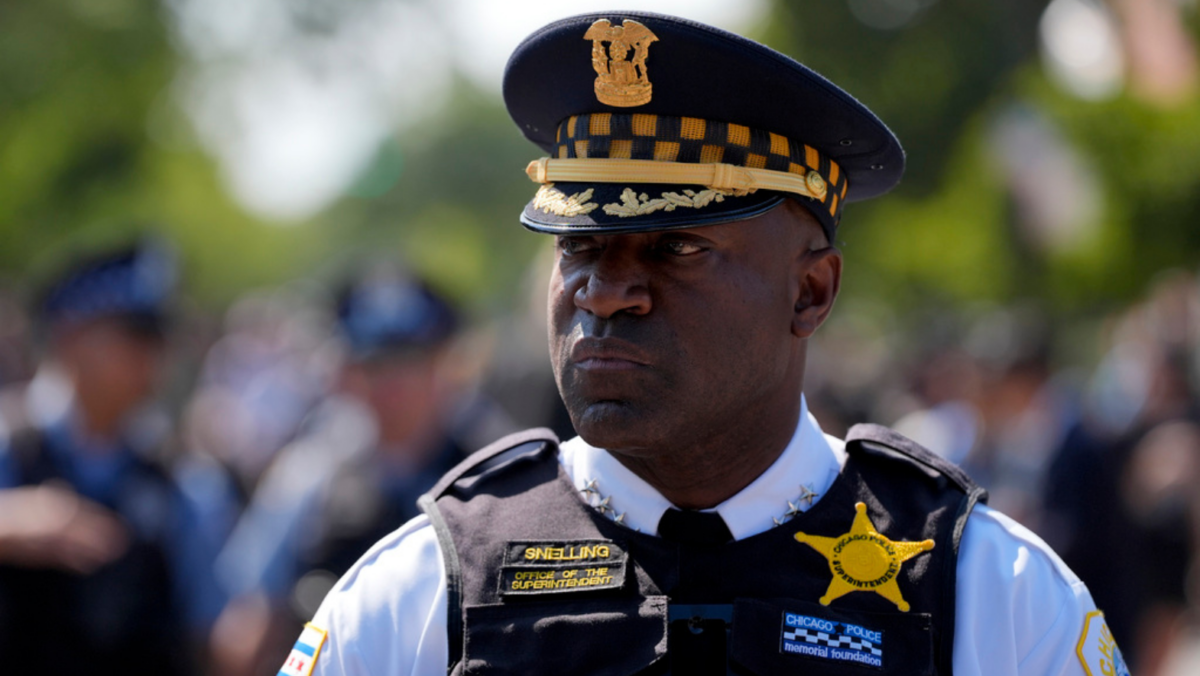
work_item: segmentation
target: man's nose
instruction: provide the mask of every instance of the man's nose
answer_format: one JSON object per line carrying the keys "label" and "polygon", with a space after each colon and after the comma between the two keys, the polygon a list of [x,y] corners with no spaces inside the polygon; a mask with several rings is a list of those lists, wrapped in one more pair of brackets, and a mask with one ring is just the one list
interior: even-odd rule
{"label": "man's nose", "polygon": [[621,312],[642,316],[651,310],[651,295],[645,268],[625,254],[604,252],[588,270],[586,278],[575,291],[574,300],[576,306],[600,318],[608,318]]}

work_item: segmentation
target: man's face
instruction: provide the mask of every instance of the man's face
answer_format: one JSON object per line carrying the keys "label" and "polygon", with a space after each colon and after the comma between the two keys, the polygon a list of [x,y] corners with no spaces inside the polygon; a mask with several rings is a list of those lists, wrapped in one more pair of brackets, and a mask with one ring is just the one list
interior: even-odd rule
{"label": "man's face", "polygon": [[444,365],[445,348],[428,349],[393,350],[366,360],[351,362],[343,373],[343,387],[366,403],[374,413],[380,428],[380,441],[387,445],[419,444],[427,440],[423,437],[442,424],[443,402],[448,396]]}
{"label": "man's face", "polygon": [[700,441],[719,430],[735,428],[788,389],[798,399],[803,359],[803,341],[795,334],[793,321],[802,292],[797,281],[819,229],[809,214],[790,202],[763,215],[746,221],[681,230],[635,234],[559,236],[557,259],[550,285],[549,314],[550,351],[557,382],[575,428],[590,444],[635,456],[650,456],[665,448],[679,448]]}
{"label": "man's face", "polygon": [[158,383],[163,364],[164,344],[161,337],[141,331],[118,319],[99,319],[71,329],[60,338],[59,355],[71,376],[82,406],[105,409],[104,417],[121,417],[145,401],[153,392]]}

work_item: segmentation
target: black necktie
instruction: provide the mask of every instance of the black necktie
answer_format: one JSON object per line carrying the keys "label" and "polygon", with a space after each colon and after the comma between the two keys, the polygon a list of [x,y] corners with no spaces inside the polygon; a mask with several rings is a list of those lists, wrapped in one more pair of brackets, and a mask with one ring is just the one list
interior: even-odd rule
{"label": "black necktie", "polygon": [[718,513],[670,508],[663,514],[658,527],[659,535],[664,539],[683,544],[710,546],[722,545],[734,539],[724,521]]}

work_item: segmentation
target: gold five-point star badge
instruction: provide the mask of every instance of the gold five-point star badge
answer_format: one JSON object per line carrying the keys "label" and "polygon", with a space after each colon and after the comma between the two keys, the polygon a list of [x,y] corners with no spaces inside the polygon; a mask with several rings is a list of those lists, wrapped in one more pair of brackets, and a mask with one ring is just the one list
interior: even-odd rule
{"label": "gold five-point star badge", "polygon": [[866,513],[866,505],[860,501],[855,506],[857,513],[849,532],[835,538],[796,533],[795,540],[810,546],[828,559],[833,578],[820,603],[827,606],[834,600],[854,591],[872,591],[895,603],[900,610],[907,612],[911,607],[902,597],[897,581],[902,563],[926,551],[933,549],[935,544],[932,540],[917,542],[895,542],[878,533]]}

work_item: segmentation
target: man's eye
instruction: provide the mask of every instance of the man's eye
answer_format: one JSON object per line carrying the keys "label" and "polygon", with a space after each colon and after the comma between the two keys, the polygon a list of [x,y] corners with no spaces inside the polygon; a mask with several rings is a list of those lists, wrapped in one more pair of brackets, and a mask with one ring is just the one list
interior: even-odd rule
{"label": "man's eye", "polygon": [[566,255],[572,255],[592,250],[598,247],[593,239],[584,237],[573,237],[567,236],[558,238],[558,247],[561,252]]}
{"label": "man's eye", "polygon": [[705,249],[697,244],[687,241],[672,240],[663,242],[659,245],[672,255],[681,256],[686,256],[696,254],[701,252]]}

